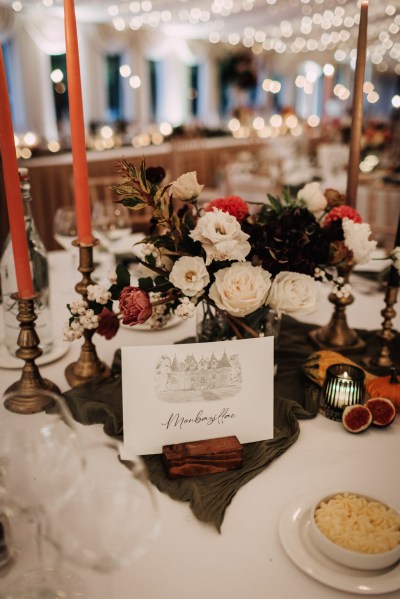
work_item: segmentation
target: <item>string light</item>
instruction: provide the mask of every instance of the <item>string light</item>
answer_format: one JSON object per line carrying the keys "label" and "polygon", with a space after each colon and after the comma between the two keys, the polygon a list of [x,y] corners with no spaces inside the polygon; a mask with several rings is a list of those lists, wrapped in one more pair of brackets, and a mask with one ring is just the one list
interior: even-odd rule
{"label": "string light", "polygon": [[[351,53],[357,45],[360,2],[355,0],[292,0],[288,3],[281,0],[210,0],[207,6],[199,0],[183,0],[179,2],[166,2],[162,11],[161,2],[148,0],[118,1],[104,7],[105,14],[98,20],[110,20],[116,30],[122,32],[129,28],[133,30],[159,28],[166,33],[169,25],[193,25],[197,30],[186,29],[188,37],[193,35],[208,41],[212,44],[225,44],[248,47],[256,56],[268,51],[278,54],[310,54],[328,51],[334,61],[343,63],[355,58]],[[398,1],[392,0],[389,4],[374,2],[369,4],[368,44],[369,60],[379,72],[393,71],[400,75],[400,45],[396,38],[400,30],[400,17]],[[42,9],[50,12],[57,9],[59,0],[40,0]],[[22,0],[13,0],[10,5],[15,12],[32,9]],[[284,19],[279,19],[283,7],[289,11],[284,13]],[[124,77],[131,76],[120,73]],[[160,9],[156,10],[156,3]]]}

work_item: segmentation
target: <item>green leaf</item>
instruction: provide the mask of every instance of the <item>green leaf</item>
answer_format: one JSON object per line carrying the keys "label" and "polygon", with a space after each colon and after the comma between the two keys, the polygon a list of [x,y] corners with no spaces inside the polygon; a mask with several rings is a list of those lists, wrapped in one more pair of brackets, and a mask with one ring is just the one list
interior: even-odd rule
{"label": "green leaf", "polygon": [[278,197],[274,196],[271,194],[267,194],[268,199],[273,210],[278,214],[282,211],[283,208],[280,200]]}
{"label": "green leaf", "polygon": [[130,274],[127,268],[122,264],[118,264],[116,268],[117,279],[117,283],[118,285],[129,286],[130,284]]}
{"label": "green leaf", "polygon": [[140,289],[147,290],[151,290],[154,285],[154,282],[152,277],[143,277],[138,279],[138,284]]}
{"label": "green leaf", "polygon": [[154,285],[157,286],[167,286],[167,285],[172,288],[173,286],[169,281],[168,279],[161,275],[157,275],[154,280]]}
{"label": "green leaf", "polygon": [[108,290],[111,294],[111,299],[116,301],[118,300],[122,290],[124,287],[124,285],[119,284],[112,284]]}
{"label": "green leaf", "polygon": [[121,203],[125,206],[133,210],[139,210],[144,208],[148,206],[147,202],[141,198],[130,196],[132,197],[126,197],[121,200]]}
{"label": "green leaf", "polygon": [[96,315],[100,314],[103,309],[104,305],[105,304],[96,303],[98,302],[93,302],[91,307]]}

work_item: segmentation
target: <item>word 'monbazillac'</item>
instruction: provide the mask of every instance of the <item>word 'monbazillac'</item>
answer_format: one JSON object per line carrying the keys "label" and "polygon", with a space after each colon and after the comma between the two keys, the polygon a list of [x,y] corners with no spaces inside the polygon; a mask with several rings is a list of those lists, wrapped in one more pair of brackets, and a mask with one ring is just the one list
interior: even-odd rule
{"label": "word 'monbazillac'", "polygon": [[166,422],[161,424],[167,429],[176,428],[183,429],[185,425],[202,424],[213,425],[215,424],[220,425],[236,417],[236,414],[229,411],[229,408],[223,408],[218,414],[210,415],[205,414],[203,410],[200,410],[195,417],[186,417],[178,413],[172,413]]}

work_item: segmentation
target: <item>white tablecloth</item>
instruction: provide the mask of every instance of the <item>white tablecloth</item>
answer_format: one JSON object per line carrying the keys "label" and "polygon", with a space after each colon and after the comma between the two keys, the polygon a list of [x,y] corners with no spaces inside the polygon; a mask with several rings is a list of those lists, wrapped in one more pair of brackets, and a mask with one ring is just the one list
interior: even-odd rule
{"label": "white tablecloth", "polygon": [[[299,569],[287,556],[278,536],[278,522],[284,507],[295,498],[301,503],[303,497],[335,490],[352,490],[379,497],[400,508],[400,417],[386,430],[371,429],[361,435],[351,435],[339,424],[319,415],[314,419],[301,422],[301,433],[296,443],[260,475],[239,490],[227,510],[220,534],[212,527],[196,520],[186,504],[172,500],[167,496],[157,492],[162,531],[148,554],[129,568],[119,571],[113,576],[111,597],[118,599],[244,599],[278,599],[295,597],[299,599],[337,599],[356,595],[320,583]],[[110,364],[116,348],[126,344],[161,344],[173,342],[193,333],[194,321],[188,321],[179,326],[157,333],[122,329],[111,342],[95,336],[97,350],[100,357]],[[62,325],[67,316],[65,305],[74,294],[71,279],[80,277],[70,269],[70,259],[66,253],[56,252],[50,255],[54,325],[60,338]],[[349,326],[372,329],[380,327],[382,320],[380,313],[384,306],[382,294],[367,294],[356,292],[356,301],[347,310]],[[79,356],[80,342],[75,342],[63,358],[40,368],[41,374],[57,383],[63,391],[69,388],[63,375],[65,367]],[[77,569],[88,588],[87,599],[106,596],[104,575]],[[307,317],[307,321],[326,325],[333,307],[323,298],[316,313]],[[0,590],[15,579],[28,565],[18,562],[5,578],[0,578]],[[20,377],[18,371],[1,369],[1,392]],[[84,435],[104,436],[100,426],[82,427]],[[0,432],[6,428],[9,412],[0,406]],[[400,590],[385,596],[399,598]],[[48,418],[43,414],[20,418]],[[322,296],[326,295],[328,289],[322,286]],[[396,316],[395,325],[399,329],[400,321]]]}

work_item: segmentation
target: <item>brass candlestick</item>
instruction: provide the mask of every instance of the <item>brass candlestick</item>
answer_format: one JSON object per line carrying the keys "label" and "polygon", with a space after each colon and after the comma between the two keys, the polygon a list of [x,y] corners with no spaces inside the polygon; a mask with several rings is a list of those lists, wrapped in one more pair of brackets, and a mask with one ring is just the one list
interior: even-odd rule
{"label": "brass candlestick", "polygon": [[[84,341],[78,361],[74,362],[67,366],[65,373],[66,379],[71,387],[75,387],[97,377],[106,378],[110,375],[110,370],[108,366],[98,358],[95,346],[91,340],[95,331],[85,329],[83,335]],[[74,240],[72,244],[79,248],[79,265],[78,269],[83,275],[82,280],[75,285],[75,289],[87,302],[87,288],[94,283],[90,276],[94,270],[93,257],[93,248],[100,242],[94,238],[92,244],[81,245],[78,240]]]}
{"label": "brass candlestick", "polygon": [[[328,297],[329,301],[335,306],[333,314],[328,325],[311,331],[309,335],[314,344],[321,349],[329,349],[342,351],[353,352],[363,349],[365,347],[365,343],[353,329],[348,327],[345,311],[347,306],[354,302],[354,297],[351,293],[346,297],[339,297],[334,293],[330,293]],[[344,279],[344,284],[348,283],[349,278],[352,268],[352,266],[338,268],[338,274]]]}
{"label": "brass candlestick", "polygon": [[375,356],[365,358],[364,362],[369,366],[378,369],[387,371],[395,364],[391,358],[389,346],[395,336],[392,321],[396,314],[396,313],[393,307],[397,300],[398,288],[394,287],[388,285],[385,296],[385,308],[380,312],[383,317],[382,328],[377,334],[380,339],[380,348]]}
{"label": "brass candlestick", "polygon": [[38,296],[27,299],[23,299],[19,298],[18,293],[13,293],[12,298],[18,301],[19,311],[17,317],[20,323],[20,331],[17,343],[20,346],[15,355],[25,361],[20,380],[14,383],[6,390],[5,395],[12,393],[12,395],[5,400],[4,404],[7,409],[13,412],[24,414],[38,413],[44,410],[53,402],[45,392],[49,391],[60,394],[60,391],[54,383],[41,377],[38,367],[34,361],[42,354],[42,350],[38,347],[39,339],[35,327],[35,321],[37,317],[34,310],[34,302]]}

